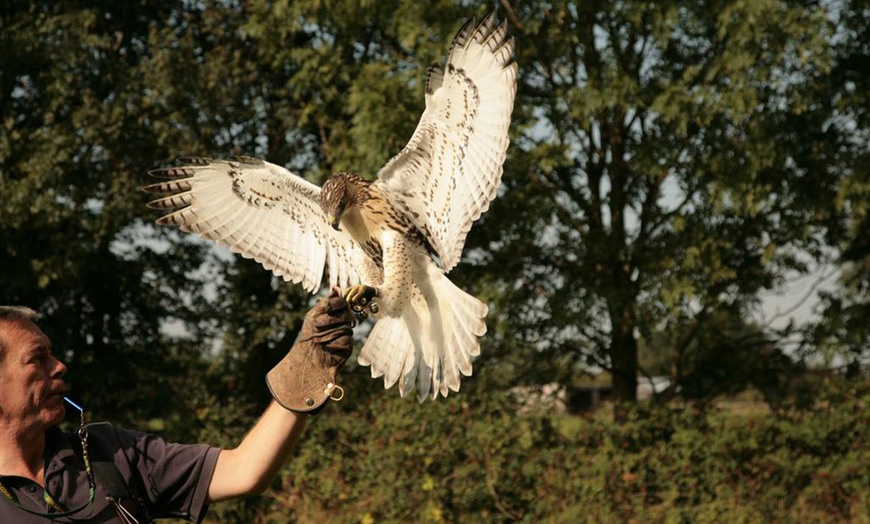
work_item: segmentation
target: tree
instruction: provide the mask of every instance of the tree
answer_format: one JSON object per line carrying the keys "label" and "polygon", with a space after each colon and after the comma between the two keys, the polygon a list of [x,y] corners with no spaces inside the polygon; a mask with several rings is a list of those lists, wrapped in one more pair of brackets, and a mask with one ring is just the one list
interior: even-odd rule
{"label": "tree", "polygon": [[[72,365],[71,382],[98,410],[122,406],[132,418],[159,413],[167,397],[197,382],[196,369],[212,363],[212,342],[220,340],[224,368],[248,377],[284,350],[294,336],[299,316],[283,313],[304,309],[309,297],[248,262],[221,256],[193,237],[153,227],[137,188],[146,183],[145,172],[183,154],[261,156],[317,180],[334,171],[352,168],[368,178],[407,141],[422,110],[424,67],[439,59],[462,20],[486,10],[444,0],[424,5],[413,2],[256,2],[12,3],[0,15],[0,118],[2,285],[4,301],[28,303],[48,313]],[[498,386],[564,377],[582,364],[612,369],[621,398],[633,397],[638,343],[659,332],[692,334],[721,308],[743,312],[757,304],[756,291],[774,287],[789,270],[800,271],[843,231],[840,221],[860,211],[860,191],[848,192],[850,205],[830,213],[846,161],[855,161],[843,126],[829,126],[833,116],[861,103],[860,88],[830,98],[834,31],[830,11],[836,7],[859,21],[861,2],[797,4],[770,0],[686,4],[622,2],[500,4],[518,39],[521,86],[503,194],[471,233],[467,258],[450,277],[493,304],[481,371]],[[119,384],[119,367],[154,392],[108,399]],[[258,380],[237,379],[250,403],[264,397]],[[841,57],[862,58],[861,46],[843,46]],[[256,322],[277,317],[282,320],[254,329]],[[165,376],[174,376],[171,389],[159,385]]]}
{"label": "tree", "polygon": [[774,288],[787,272],[807,269],[804,257],[822,257],[823,234],[839,225],[831,210],[839,179],[834,155],[843,138],[827,126],[834,108],[811,95],[830,70],[832,25],[821,3],[770,2],[575,2],[517,7],[515,22],[520,38],[521,89],[504,196],[498,199],[484,227],[473,229],[483,263],[502,270],[486,272],[496,305],[497,345],[528,350],[520,359],[543,364],[537,376],[564,377],[576,362],[611,370],[618,399],[635,399],[639,340],[659,331],[696,334],[717,309],[747,311],[757,304],[758,290]]}
{"label": "tree", "polygon": [[842,141],[838,152],[843,181],[838,194],[837,203],[845,224],[843,235],[830,240],[839,255],[840,286],[822,294],[821,320],[807,329],[809,342],[804,348],[807,353],[820,354],[830,363],[839,362],[845,366],[848,375],[859,378],[870,361],[870,267],[870,165],[870,57],[870,21],[866,15],[870,4],[865,0],[851,0],[842,4],[837,12],[838,36],[834,45],[835,61],[829,80],[824,87],[824,95],[834,100],[837,112],[832,124],[849,140]]}
{"label": "tree", "polygon": [[[209,310],[192,290],[202,283],[185,275],[204,261],[201,250],[184,241],[173,244],[174,260],[162,256],[167,244],[158,242],[150,228],[143,227],[141,199],[136,192],[145,167],[168,154],[161,145],[179,137],[155,134],[149,124],[154,115],[147,110],[148,93],[142,90],[139,76],[152,20],[164,18],[172,9],[168,4],[142,6],[132,11],[121,5],[96,5],[44,2],[5,4],[0,15],[0,45],[4,49],[0,64],[0,178],[3,205],[0,218],[2,302],[28,304],[44,313],[61,357],[69,363],[73,394],[98,414],[110,411],[119,422],[156,416],[158,407],[185,405],[172,393],[188,385],[188,368],[196,368]],[[191,338],[172,336],[161,328],[167,318],[185,322]],[[132,381],[140,386],[135,392],[122,386]]]}
{"label": "tree", "polygon": [[[27,303],[45,313],[71,370],[69,378],[76,395],[99,416],[110,411],[118,423],[167,414],[167,405],[190,414],[190,406],[169,399],[194,397],[192,390],[207,381],[216,392],[231,386],[239,402],[257,403],[266,397],[261,378],[253,378],[290,345],[309,297],[296,287],[278,281],[256,264],[221,255],[195,237],[155,227],[138,188],[149,182],[144,173],[181,155],[225,156],[243,154],[265,157],[317,182],[333,171],[353,169],[370,178],[410,137],[423,106],[425,66],[443,56],[448,38],[472,12],[453,3],[382,2],[361,6],[356,2],[218,2],[63,3],[35,2],[5,5],[0,14],[0,61],[0,175],[3,206],[0,226],[3,302]],[[218,343],[220,368],[211,368],[213,344]],[[212,370],[218,377],[204,377],[197,370]]]}
{"label": "tree", "polygon": [[770,404],[777,404],[794,392],[790,385],[805,371],[804,367],[787,355],[759,326],[745,323],[739,310],[712,312],[704,323],[655,334],[648,339],[641,339],[639,355],[639,367],[642,374],[671,376],[671,384],[661,396],[665,400],[677,397],[701,403],[710,402],[718,397],[739,394],[751,386],[759,391]]}

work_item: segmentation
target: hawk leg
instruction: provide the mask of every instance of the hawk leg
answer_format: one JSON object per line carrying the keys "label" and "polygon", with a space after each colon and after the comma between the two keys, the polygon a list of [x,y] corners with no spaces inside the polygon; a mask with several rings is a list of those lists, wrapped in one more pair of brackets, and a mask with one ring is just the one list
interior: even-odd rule
{"label": "hawk leg", "polygon": [[378,313],[379,309],[378,304],[373,300],[379,296],[378,289],[370,286],[362,285],[356,285],[348,288],[345,294],[345,301],[349,304],[354,315],[361,320],[365,320],[369,315]]}

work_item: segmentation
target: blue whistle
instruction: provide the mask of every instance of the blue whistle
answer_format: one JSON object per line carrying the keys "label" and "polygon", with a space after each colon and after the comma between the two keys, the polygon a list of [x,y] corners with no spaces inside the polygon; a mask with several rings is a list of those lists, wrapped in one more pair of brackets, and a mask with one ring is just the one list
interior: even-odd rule
{"label": "blue whistle", "polygon": [[62,399],[83,414],[84,410],[84,409],[76,403],[69,398],[70,397],[63,396]]}

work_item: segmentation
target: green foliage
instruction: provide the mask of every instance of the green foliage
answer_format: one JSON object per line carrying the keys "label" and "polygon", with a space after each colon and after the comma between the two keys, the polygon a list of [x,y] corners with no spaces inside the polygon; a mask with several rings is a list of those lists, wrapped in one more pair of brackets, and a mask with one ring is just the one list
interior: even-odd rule
{"label": "green foliage", "polygon": [[858,376],[870,357],[870,324],[866,321],[870,312],[870,213],[870,136],[870,77],[866,65],[870,50],[870,25],[865,14],[869,3],[865,0],[847,1],[848,9],[842,10],[839,20],[843,38],[834,45],[838,60],[830,79],[829,91],[836,92],[836,103],[843,116],[832,124],[842,127],[851,139],[842,145],[846,160],[841,167],[845,175],[836,200],[838,209],[845,216],[844,233],[835,243],[840,251],[840,287],[824,292],[822,299],[823,318],[808,330],[809,345],[806,352],[822,356],[827,363],[844,362],[848,373]]}
{"label": "green foliage", "polygon": [[662,396],[667,398],[680,397],[698,402],[711,401],[721,395],[735,395],[750,387],[762,393],[766,401],[775,405],[794,393],[799,378],[806,373],[805,366],[789,357],[759,327],[745,324],[737,312],[720,310],[676,330],[658,332],[648,339],[643,339],[640,351],[640,367],[646,376],[670,376],[673,385]]}
{"label": "green foliage", "polygon": [[414,402],[385,397],[370,402],[335,404],[313,421],[298,452],[271,493],[236,521],[222,513],[214,522],[367,522],[702,522],[758,522],[781,521],[822,522],[869,521],[867,484],[870,479],[870,448],[863,435],[870,420],[866,408],[870,395],[867,385],[838,383],[808,411],[739,415],[714,410],[638,405],[620,425],[605,416],[586,418],[517,413],[509,397],[493,393],[478,403],[459,397],[421,407]]}
{"label": "green foliage", "polygon": [[[71,393],[91,409],[122,424],[162,415],[167,405],[186,409],[181,392],[191,386],[191,369],[195,369],[207,344],[209,304],[196,293],[204,281],[186,273],[204,263],[202,248],[188,240],[174,241],[170,250],[165,239],[143,224],[142,200],[136,192],[144,170],[170,155],[160,143],[185,142],[178,133],[170,137],[153,131],[154,114],[145,103],[148,94],[139,83],[142,47],[147,43],[151,20],[161,19],[169,12],[158,6],[145,6],[134,12],[113,4],[102,9],[84,4],[17,2],[5,4],[0,13],[0,46],[4,51],[0,60],[0,246],[2,302],[28,304],[46,315],[45,327],[70,369]],[[161,328],[165,320],[184,324],[189,338],[168,336]],[[132,383],[142,386],[134,391],[126,386]]]}
{"label": "green foliage", "polygon": [[[756,304],[758,292],[807,267],[800,253],[821,257],[831,246],[860,249],[865,214],[866,72],[860,67],[866,26],[860,1],[802,5],[770,0],[688,5],[672,2],[526,4],[504,11],[516,36],[521,76],[504,192],[469,237],[469,258],[450,277],[491,303],[490,331],[480,363],[500,385],[565,380],[590,365],[612,370],[621,395],[632,397],[639,341],[659,337],[672,340],[724,309],[744,315]],[[426,4],[396,0],[388,2],[273,2],[11,3],[0,12],[0,140],[2,289],[4,301],[29,303],[46,313],[65,349],[74,391],[102,413],[118,410],[149,419],[166,403],[161,379],[190,386],[189,373],[218,339],[232,380],[246,383],[292,339],[298,317],[252,326],[281,311],[303,310],[307,300],[297,289],[285,289],[249,263],[214,256],[205,243],[146,225],[151,219],[136,188],[145,183],[144,172],[181,154],[253,154],[293,168],[316,180],[337,169],[354,169],[369,177],[405,143],[422,109],[422,80],[426,65],[443,57],[445,45],[462,20],[487,9],[446,0]],[[865,355],[866,286],[855,286],[852,295],[831,297],[832,320],[810,340],[836,354]],[[106,400],[123,383],[155,385],[154,405],[134,393]],[[243,399],[263,400],[252,381]]]}
{"label": "green foliage", "polygon": [[[97,414],[120,423],[181,416],[196,407],[185,403],[206,388],[238,387],[239,403],[263,401],[262,373],[290,344],[308,300],[298,287],[281,285],[257,265],[216,255],[208,244],[170,230],[146,225],[154,218],[137,188],[149,182],[144,173],[183,154],[264,156],[316,180],[336,169],[354,169],[369,177],[409,138],[423,105],[421,84],[426,64],[443,56],[445,38],[433,38],[429,26],[418,23],[420,13],[443,32],[472,13],[448,1],[423,9],[415,3],[301,2],[175,2],[156,3],[52,2],[13,3],[0,10],[0,193],[1,302],[28,304],[46,314],[46,325],[69,365],[72,393]],[[195,370],[209,367],[216,340],[225,377],[205,381]],[[386,79],[390,90],[382,90],[376,81]],[[386,75],[387,64],[402,66]]]}
{"label": "green foliage", "polygon": [[502,270],[485,274],[488,285],[498,290],[494,297],[496,324],[510,327],[490,339],[496,348],[529,348],[522,358],[554,363],[539,374],[523,374],[527,381],[569,376],[577,368],[563,365],[565,357],[613,371],[617,396],[633,399],[639,340],[661,334],[674,340],[706,322],[713,311],[737,311],[744,317],[756,307],[758,292],[776,287],[791,272],[805,272],[807,259],[824,259],[823,235],[837,236],[841,226],[834,204],[843,172],[834,167],[851,138],[845,129],[829,125],[838,115],[827,85],[835,64],[833,5],[813,3],[739,1],[690,4],[675,2],[563,2],[545,10],[530,4],[518,7],[521,74],[514,140],[505,175],[506,191],[484,220],[484,227],[472,229],[472,241],[486,248],[489,264]]}

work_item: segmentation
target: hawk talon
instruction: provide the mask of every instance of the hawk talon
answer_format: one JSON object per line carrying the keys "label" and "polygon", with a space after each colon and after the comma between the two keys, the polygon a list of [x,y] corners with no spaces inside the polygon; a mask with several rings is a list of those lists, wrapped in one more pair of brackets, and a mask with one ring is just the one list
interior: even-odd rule
{"label": "hawk talon", "polygon": [[345,299],[354,315],[361,321],[365,320],[370,314],[375,314],[380,310],[374,300],[379,294],[377,288],[364,285],[357,285],[349,287],[345,293]]}

